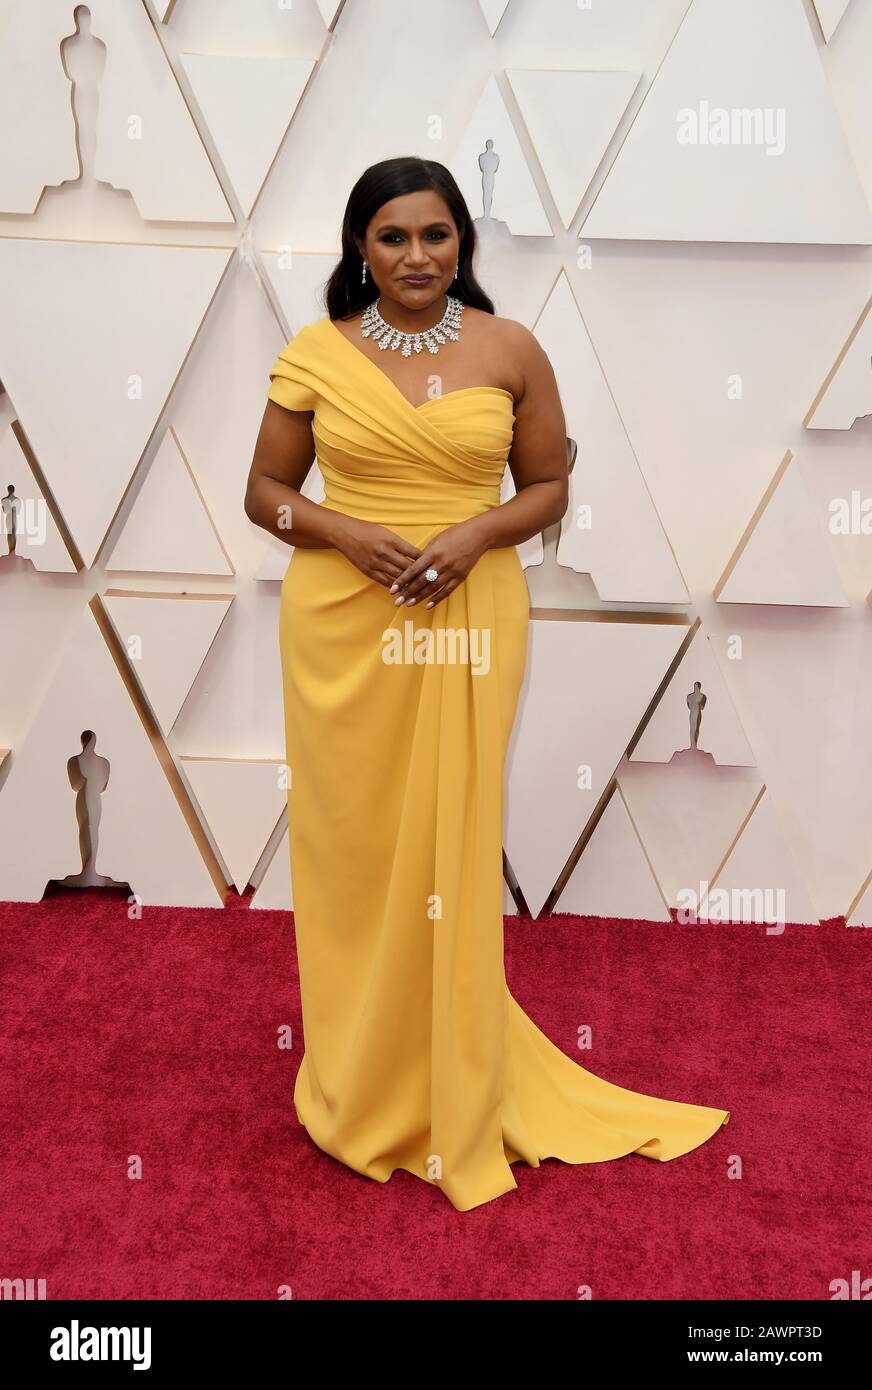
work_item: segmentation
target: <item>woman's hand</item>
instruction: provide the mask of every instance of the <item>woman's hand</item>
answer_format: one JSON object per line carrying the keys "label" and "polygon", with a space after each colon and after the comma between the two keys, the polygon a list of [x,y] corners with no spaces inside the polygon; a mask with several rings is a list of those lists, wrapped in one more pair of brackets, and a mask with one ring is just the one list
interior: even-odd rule
{"label": "woman's hand", "polygon": [[[474,517],[448,527],[437,535],[399,576],[390,591],[399,593],[395,604],[413,604],[425,597],[429,600],[425,606],[429,609],[448,596],[464,579],[488,546],[482,530],[480,517]],[[439,577],[432,583],[425,578],[425,571],[431,567],[437,571]]]}
{"label": "woman's hand", "polygon": [[344,516],[336,541],[336,547],[366,576],[388,587],[396,580],[421,553],[418,548],[383,525]]}

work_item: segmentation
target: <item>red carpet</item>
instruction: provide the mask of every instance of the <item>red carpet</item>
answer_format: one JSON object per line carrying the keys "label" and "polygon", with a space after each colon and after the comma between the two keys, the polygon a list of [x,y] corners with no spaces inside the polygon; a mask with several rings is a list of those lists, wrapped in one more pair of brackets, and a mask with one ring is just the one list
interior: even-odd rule
{"label": "red carpet", "polygon": [[[560,916],[541,923],[506,919],[507,973],[513,993],[538,1025],[581,1065],[631,1089],[732,1110],[731,1122],[701,1148],[664,1165],[634,1154],[607,1164],[572,1167],[550,1158],[537,1169],[512,1166],[520,1188],[468,1213],[457,1213],[438,1190],[399,1170],[385,1186],[356,1174],[316,1149],[296,1121],[291,1098],[302,1042],[291,914],[226,910],[145,909],[142,922],[128,921],[121,892],[56,892],[37,905],[0,903],[0,1115],[1,1127],[0,1278],[46,1278],[48,1298],[276,1299],[285,1285],[296,1299],[574,1299],[585,1284],[595,1299],[828,1299],[831,1280],[869,1272],[868,986],[872,932],[842,926],[794,927],[769,938],[762,927],[620,923]],[[577,1029],[592,1026],[593,1051],[576,1050]],[[293,1051],[276,1045],[282,1024],[294,1028]],[[127,1176],[134,1154],[142,1160],[142,1181]],[[729,1175],[738,1155],[742,1177]]]}

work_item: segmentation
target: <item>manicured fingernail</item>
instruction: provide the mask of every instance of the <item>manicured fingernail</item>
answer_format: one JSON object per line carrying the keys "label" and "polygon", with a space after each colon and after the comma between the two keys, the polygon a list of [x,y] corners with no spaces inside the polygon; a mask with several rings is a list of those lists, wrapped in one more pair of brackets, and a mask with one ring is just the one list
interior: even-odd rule
{"label": "manicured fingernail", "polygon": [[407,602],[409,606],[413,605],[416,601],[416,598],[412,597]]}
{"label": "manicured fingernail", "polygon": [[426,607],[431,609],[434,605],[434,601],[431,601],[427,603]]}
{"label": "manicured fingernail", "polygon": [[398,586],[398,582],[394,582],[390,587],[389,592],[393,593],[397,590]]}
{"label": "manicured fingernail", "polygon": [[395,606],[402,604],[404,600],[402,593],[395,601]]}

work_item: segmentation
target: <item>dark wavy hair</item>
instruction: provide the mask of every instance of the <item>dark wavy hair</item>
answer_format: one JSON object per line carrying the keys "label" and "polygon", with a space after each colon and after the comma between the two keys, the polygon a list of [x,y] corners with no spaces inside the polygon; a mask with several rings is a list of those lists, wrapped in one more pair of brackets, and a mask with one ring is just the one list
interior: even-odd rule
{"label": "dark wavy hair", "polygon": [[433,190],[442,196],[449,208],[459,233],[458,274],[449,292],[465,304],[495,314],[494,305],[476,279],[473,269],[473,258],[477,242],[474,225],[462,193],[450,171],[440,163],[415,156],[404,156],[383,160],[367,168],[354,185],[349,196],[342,224],[341,257],[326,284],[324,292],[326,311],[331,319],[345,318],[364,308],[379,296],[371,276],[362,284],[362,257],[354,238],[363,241],[370,222],[381,206],[396,197],[423,190]]}

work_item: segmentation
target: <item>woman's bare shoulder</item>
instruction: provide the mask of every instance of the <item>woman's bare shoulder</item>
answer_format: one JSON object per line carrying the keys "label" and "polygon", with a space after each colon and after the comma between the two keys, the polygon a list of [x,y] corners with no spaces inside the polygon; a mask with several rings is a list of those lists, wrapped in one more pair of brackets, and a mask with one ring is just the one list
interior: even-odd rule
{"label": "woman's bare shoulder", "polygon": [[464,310],[464,315],[472,315],[477,330],[490,337],[501,346],[509,348],[516,352],[530,352],[540,347],[533,333],[524,325],[518,321],[468,306]]}
{"label": "woman's bare shoulder", "polygon": [[550,359],[534,333],[519,321],[494,315],[490,330],[501,357],[513,379],[512,391],[519,406],[531,390],[553,392],[557,390],[556,377]]}
{"label": "woman's bare shoulder", "polygon": [[527,348],[538,347],[538,342],[532,331],[519,321],[508,318],[499,317],[495,319],[499,327],[499,331],[503,334],[506,341],[518,348]]}
{"label": "woman's bare shoulder", "polygon": [[533,332],[522,323],[513,319],[494,316],[494,328],[497,334],[501,350],[517,364],[525,378],[547,370],[548,360],[544,350]]}
{"label": "woman's bare shoulder", "polygon": [[522,398],[527,382],[535,373],[537,361],[543,354],[535,336],[520,322],[475,308],[464,309],[464,323],[467,323],[467,311],[470,315],[469,325],[472,330],[471,342],[480,365],[486,365],[495,381],[511,392],[517,403]]}

